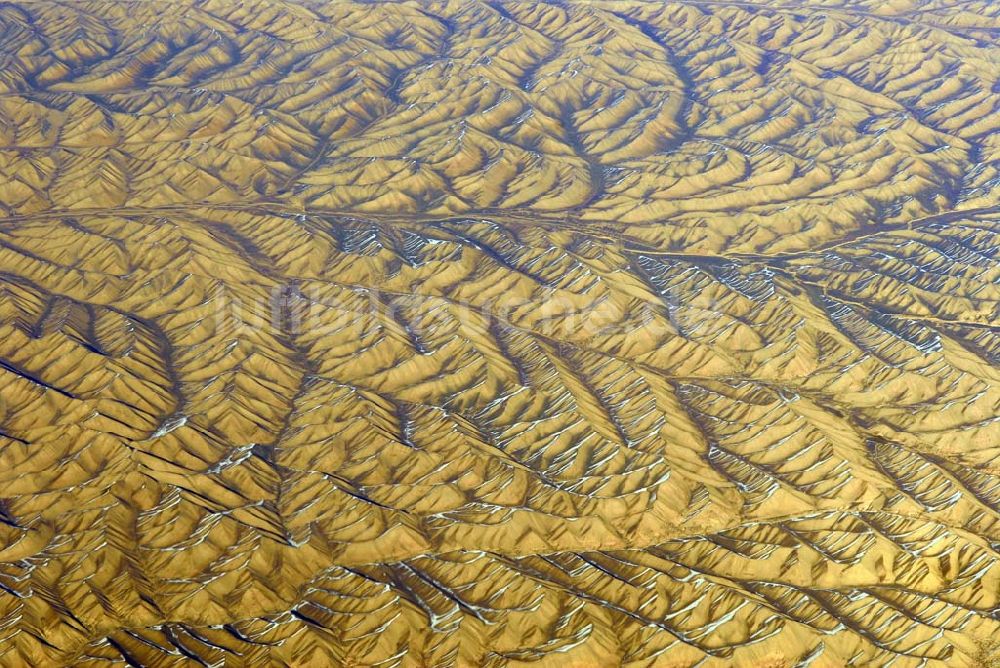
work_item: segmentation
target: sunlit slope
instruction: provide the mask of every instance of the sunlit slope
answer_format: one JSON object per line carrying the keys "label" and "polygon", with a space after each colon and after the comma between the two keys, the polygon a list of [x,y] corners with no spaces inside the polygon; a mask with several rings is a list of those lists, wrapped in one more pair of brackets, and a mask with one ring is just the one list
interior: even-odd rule
{"label": "sunlit slope", "polygon": [[653,243],[689,250],[795,250],[877,222],[900,222],[939,211],[995,203],[998,172],[996,34],[999,10],[994,3],[858,3],[814,9],[731,3],[488,4],[469,2],[396,4],[220,2],[16,3],[0,10],[4,65],[1,69],[0,206],[13,215],[49,210],[264,201],[314,209],[433,214],[496,211],[614,221]]}
{"label": "sunlit slope", "polygon": [[606,666],[991,666],[1000,629],[1000,240],[997,6],[989,3],[705,3],[481,4],[219,3],[23,2],[0,7],[0,558],[0,666]]}

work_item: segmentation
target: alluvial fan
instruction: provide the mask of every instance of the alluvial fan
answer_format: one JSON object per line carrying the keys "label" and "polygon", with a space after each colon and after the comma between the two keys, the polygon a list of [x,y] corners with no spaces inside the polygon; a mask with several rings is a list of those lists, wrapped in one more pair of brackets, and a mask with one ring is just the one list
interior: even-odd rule
{"label": "alluvial fan", "polygon": [[986,666],[1000,663],[1000,3],[955,0],[537,1],[22,0],[0,4],[0,666],[630,666]]}

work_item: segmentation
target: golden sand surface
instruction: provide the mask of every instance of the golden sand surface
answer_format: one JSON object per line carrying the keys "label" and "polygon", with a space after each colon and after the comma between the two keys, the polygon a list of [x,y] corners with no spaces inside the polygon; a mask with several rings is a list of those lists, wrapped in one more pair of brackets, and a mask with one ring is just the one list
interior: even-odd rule
{"label": "golden sand surface", "polygon": [[257,0],[23,0],[0,4],[0,666],[746,667],[987,666],[1000,662],[1000,3],[986,1],[918,0],[484,2],[465,0],[382,3]]}

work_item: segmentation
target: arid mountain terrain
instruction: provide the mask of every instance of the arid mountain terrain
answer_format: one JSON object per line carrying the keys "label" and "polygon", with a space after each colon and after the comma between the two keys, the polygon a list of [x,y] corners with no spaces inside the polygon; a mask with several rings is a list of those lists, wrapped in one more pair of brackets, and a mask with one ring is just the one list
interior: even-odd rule
{"label": "arid mountain terrain", "polygon": [[1000,662],[1000,3],[950,0],[385,2],[242,0],[21,0],[0,4],[0,666],[744,667],[991,666]]}

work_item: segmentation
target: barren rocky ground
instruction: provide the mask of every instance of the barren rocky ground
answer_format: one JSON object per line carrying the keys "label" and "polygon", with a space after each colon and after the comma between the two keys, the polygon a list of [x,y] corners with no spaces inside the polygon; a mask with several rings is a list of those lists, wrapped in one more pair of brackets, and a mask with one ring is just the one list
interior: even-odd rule
{"label": "barren rocky ground", "polygon": [[0,666],[815,666],[996,666],[1000,609],[1000,5],[985,0],[749,2],[363,2],[26,0],[0,4]]}

